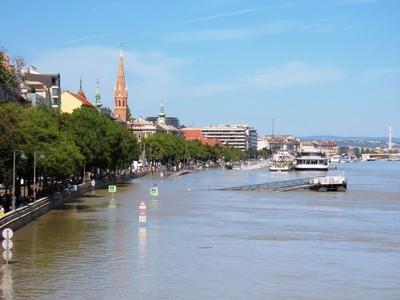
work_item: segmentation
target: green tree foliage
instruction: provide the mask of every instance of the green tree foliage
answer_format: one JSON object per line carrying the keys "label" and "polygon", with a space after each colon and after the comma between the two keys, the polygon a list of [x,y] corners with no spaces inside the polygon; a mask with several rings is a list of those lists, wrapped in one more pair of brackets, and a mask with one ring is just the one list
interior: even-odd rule
{"label": "green tree foliage", "polygon": [[145,149],[146,157],[147,161],[155,161],[171,165],[173,164],[195,162],[216,161],[220,159],[227,161],[238,161],[242,159],[243,153],[239,150],[232,147],[219,145],[213,146],[204,145],[199,140],[188,141],[171,134],[155,134],[148,137],[142,141],[142,149]]}
{"label": "green tree foliage", "polygon": [[[54,110],[50,110],[45,107],[26,107],[16,104],[2,104],[0,108],[0,137],[2,141],[0,145],[0,183],[11,184],[12,178],[13,150],[16,149],[16,164],[17,174],[29,180],[33,175],[33,157],[36,152],[37,174],[56,179],[61,179],[80,174],[84,161],[88,167],[105,169],[126,166],[138,157],[139,150],[137,141],[125,127],[107,118],[93,109],[77,109],[71,114],[60,114]],[[25,158],[21,160],[22,153]]]}
{"label": "green tree foliage", "polygon": [[63,130],[71,133],[76,144],[84,157],[85,163],[88,167],[98,167],[104,169],[112,169],[128,165],[133,160],[137,158],[139,153],[137,141],[133,135],[125,128],[121,125],[112,121],[99,113],[95,110],[87,108],[74,110],[72,114],[63,114],[61,121]]}

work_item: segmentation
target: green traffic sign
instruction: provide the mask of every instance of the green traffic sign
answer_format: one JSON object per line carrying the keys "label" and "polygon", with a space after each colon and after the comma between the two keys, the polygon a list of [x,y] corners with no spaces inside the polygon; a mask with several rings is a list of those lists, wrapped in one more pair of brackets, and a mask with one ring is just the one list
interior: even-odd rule
{"label": "green traffic sign", "polygon": [[158,188],[156,187],[151,187],[149,191],[150,195],[154,196],[158,196],[159,192],[158,193]]}
{"label": "green traffic sign", "polygon": [[117,189],[115,185],[112,185],[108,186],[108,192],[114,193],[114,191],[115,193]]}

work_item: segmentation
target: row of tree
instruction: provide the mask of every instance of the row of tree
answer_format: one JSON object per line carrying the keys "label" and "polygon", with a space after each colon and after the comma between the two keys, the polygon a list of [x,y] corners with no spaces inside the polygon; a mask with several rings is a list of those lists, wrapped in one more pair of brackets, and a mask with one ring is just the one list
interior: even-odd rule
{"label": "row of tree", "polygon": [[87,170],[99,168],[103,170],[127,167],[139,154],[139,146],[134,136],[124,127],[92,109],[83,108],[75,110],[72,114],[62,114],[44,107],[28,107],[12,103],[0,105],[0,182],[8,186],[12,183],[13,152],[16,152],[16,173],[18,178],[25,178],[28,182],[33,178],[34,154],[36,158],[36,174],[44,177],[60,180],[73,176],[81,176],[84,164]]}
{"label": "row of tree", "polygon": [[197,140],[187,141],[179,137],[169,134],[155,134],[148,137],[142,141],[142,149],[146,156],[146,160],[150,162],[160,162],[164,165],[176,165],[180,163],[184,164],[211,161],[215,162],[219,160],[230,161],[237,161],[243,159],[243,152],[235,148],[221,145],[218,144],[214,146],[206,145]]}
{"label": "row of tree", "polygon": [[173,165],[222,160],[229,161],[237,161],[242,159],[244,154],[238,149],[221,145],[210,146],[202,144],[199,140],[186,141],[180,137],[169,134],[155,134],[148,137],[139,144],[136,139],[127,128],[92,109],[83,108],[74,110],[72,114],[61,113],[44,107],[33,107],[12,103],[0,104],[0,182],[10,188],[12,181],[13,153],[16,152],[16,170],[17,178],[24,178],[29,187],[33,179],[34,157],[36,157],[36,173],[39,177],[61,180],[71,177],[82,177],[84,166],[89,170],[99,170],[103,173],[107,170],[127,169],[134,160],[138,160],[141,152],[145,153],[147,162],[159,162],[165,165]]}

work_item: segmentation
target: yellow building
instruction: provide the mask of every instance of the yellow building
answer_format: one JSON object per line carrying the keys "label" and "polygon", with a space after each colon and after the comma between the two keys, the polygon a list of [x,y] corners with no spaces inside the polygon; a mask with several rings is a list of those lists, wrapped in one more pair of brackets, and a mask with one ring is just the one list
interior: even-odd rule
{"label": "yellow building", "polygon": [[73,93],[68,91],[64,91],[61,95],[61,112],[72,113],[74,109],[80,108],[82,107],[86,107],[95,109],[95,107],[86,97],[83,91],[81,90],[77,93]]}

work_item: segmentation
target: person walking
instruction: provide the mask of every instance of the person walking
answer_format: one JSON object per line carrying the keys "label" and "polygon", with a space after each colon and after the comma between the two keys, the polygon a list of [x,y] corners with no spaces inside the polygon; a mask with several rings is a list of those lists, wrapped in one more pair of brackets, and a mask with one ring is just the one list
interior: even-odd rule
{"label": "person walking", "polygon": [[5,212],[4,208],[0,203],[0,218],[2,218],[4,216]]}
{"label": "person walking", "polygon": [[91,181],[91,190],[94,191],[95,186],[95,182],[94,177]]}

